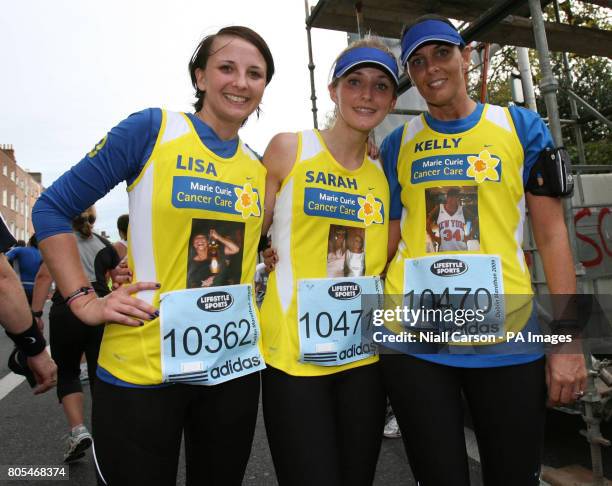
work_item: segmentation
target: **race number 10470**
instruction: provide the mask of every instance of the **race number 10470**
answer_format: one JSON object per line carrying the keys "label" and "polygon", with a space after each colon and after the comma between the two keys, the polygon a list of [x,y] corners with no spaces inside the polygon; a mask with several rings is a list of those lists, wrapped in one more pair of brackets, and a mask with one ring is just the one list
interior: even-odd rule
{"label": "race number 10470", "polygon": [[185,354],[189,356],[194,356],[199,354],[203,350],[212,354],[216,353],[223,349],[231,349],[242,346],[248,346],[253,345],[250,334],[251,324],[247,319],[242,319],[237,322],[233,321],[229,321],[225,325],[209,324],[202,330],[195,325],[187,327],[183,330],[172,329],[163,337],[164,341],[168,340],[170,345],[170,353],[171,357],[176,357],[177,353],[177,346],[180,346]]}
{"label": "race number 10470", "polygon": [[456,287],[452,289],[446,287],[441,293],[437,293],[433,290],[428,288],[424,289],[420,294],[412,290],[405,294],[406,299],[405,304],[408,308],[413,308],[417,307],[438,309],[451,308],[455,308],[456,305],[458,309],[473,308],[488,313],[493,304],[491,292],[487,288]]}
{"label": "race number 10470", "polygon": [[355,335],[361,327],[365,326],[365,330],[369,330],[372,324],[373,309],[369,309],[366,313],[363,309],[356,309],[358,310],[344,311],[337,317],[328,312],[324,311],[317,313],[306,312],[299,318],[299,322],[304,326],[305,336],[310,339],[312,331],[321,338],[327,338],[333,334],[340,333],[346,337],[349,333]]}

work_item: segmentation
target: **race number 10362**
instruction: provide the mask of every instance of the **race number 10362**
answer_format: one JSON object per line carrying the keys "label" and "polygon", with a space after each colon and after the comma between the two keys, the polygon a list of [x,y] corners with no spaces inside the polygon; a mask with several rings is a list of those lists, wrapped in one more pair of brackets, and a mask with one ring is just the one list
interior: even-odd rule
{"label": "race number 10362", "polygon": [[188,326],[181,330],[172,329],[163,337],[164,341],[168,341],[170,348],[170,357],[177,357],[177,345],[187,356],[194,356],[199,354],[203,350],[212,354],[217,353],[223,349],[232,349],[243,346],[252,346],[251,323],[246,319],[241,319],[237,321],[230,321],[224,324],[208,324],[202,329],[196,325]]}

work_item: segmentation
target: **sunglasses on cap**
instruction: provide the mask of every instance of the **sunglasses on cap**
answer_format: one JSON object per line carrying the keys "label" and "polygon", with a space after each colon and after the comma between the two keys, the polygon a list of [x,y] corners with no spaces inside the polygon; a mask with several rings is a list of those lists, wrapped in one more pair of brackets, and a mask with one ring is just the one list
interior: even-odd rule
{"label": "sunglasses on cap", "polygon": [[86,222],[87,222],[92,225],[94,224],[96,220],[96,216],[92,214],[84,215],[86,214],[82,214],[74,218],[74,222],[77,224],[82,224]]}

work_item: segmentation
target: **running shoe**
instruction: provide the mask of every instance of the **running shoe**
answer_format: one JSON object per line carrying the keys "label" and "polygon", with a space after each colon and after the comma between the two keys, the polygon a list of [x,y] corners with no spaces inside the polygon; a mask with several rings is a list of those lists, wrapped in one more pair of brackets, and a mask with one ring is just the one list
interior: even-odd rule
{"label": "running shoe", "polygon": [[92,436],[84,425],[81,425],[74,428],[68,436],[67,441],[67,450],[64,456],[64,462],[68,463],[84,457],[85,453],[84,451],[88,449],[92,444]]}
{"label": "running shoe", "polygon": [[401,438],[401,432],[396,418],[393,414],[387,422],[384,428],[383,435],[387,438]]}

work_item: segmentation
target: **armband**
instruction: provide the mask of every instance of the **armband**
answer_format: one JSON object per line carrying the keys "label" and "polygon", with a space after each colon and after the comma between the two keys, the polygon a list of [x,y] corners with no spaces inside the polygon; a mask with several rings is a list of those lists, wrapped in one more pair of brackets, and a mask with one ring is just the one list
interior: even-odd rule
{"label": "armband", "polygon": [[43,311],[41,310],[39,311],[32,311],[32,315],[36,318],[41,318],[43,314]]}
{"label": "armband", "polygon": [[17,348],[23,352],[27,357],[35,356],[42,352],[46,348],[46,343],[45,339],[37,325],[34,318],[31,327],[19,334],[14,334],[6,331],[7,336],[13,341]]}
{"label": "armband", "polygon": [[527,192],[540,196],[567,197],[572,195],[574,185],[572,173],[568,170],[571,162],[568,151],[563,147],[553,149],[549,147],[542,151],[538,159],[531,169],[527,183],[525,188]]}

